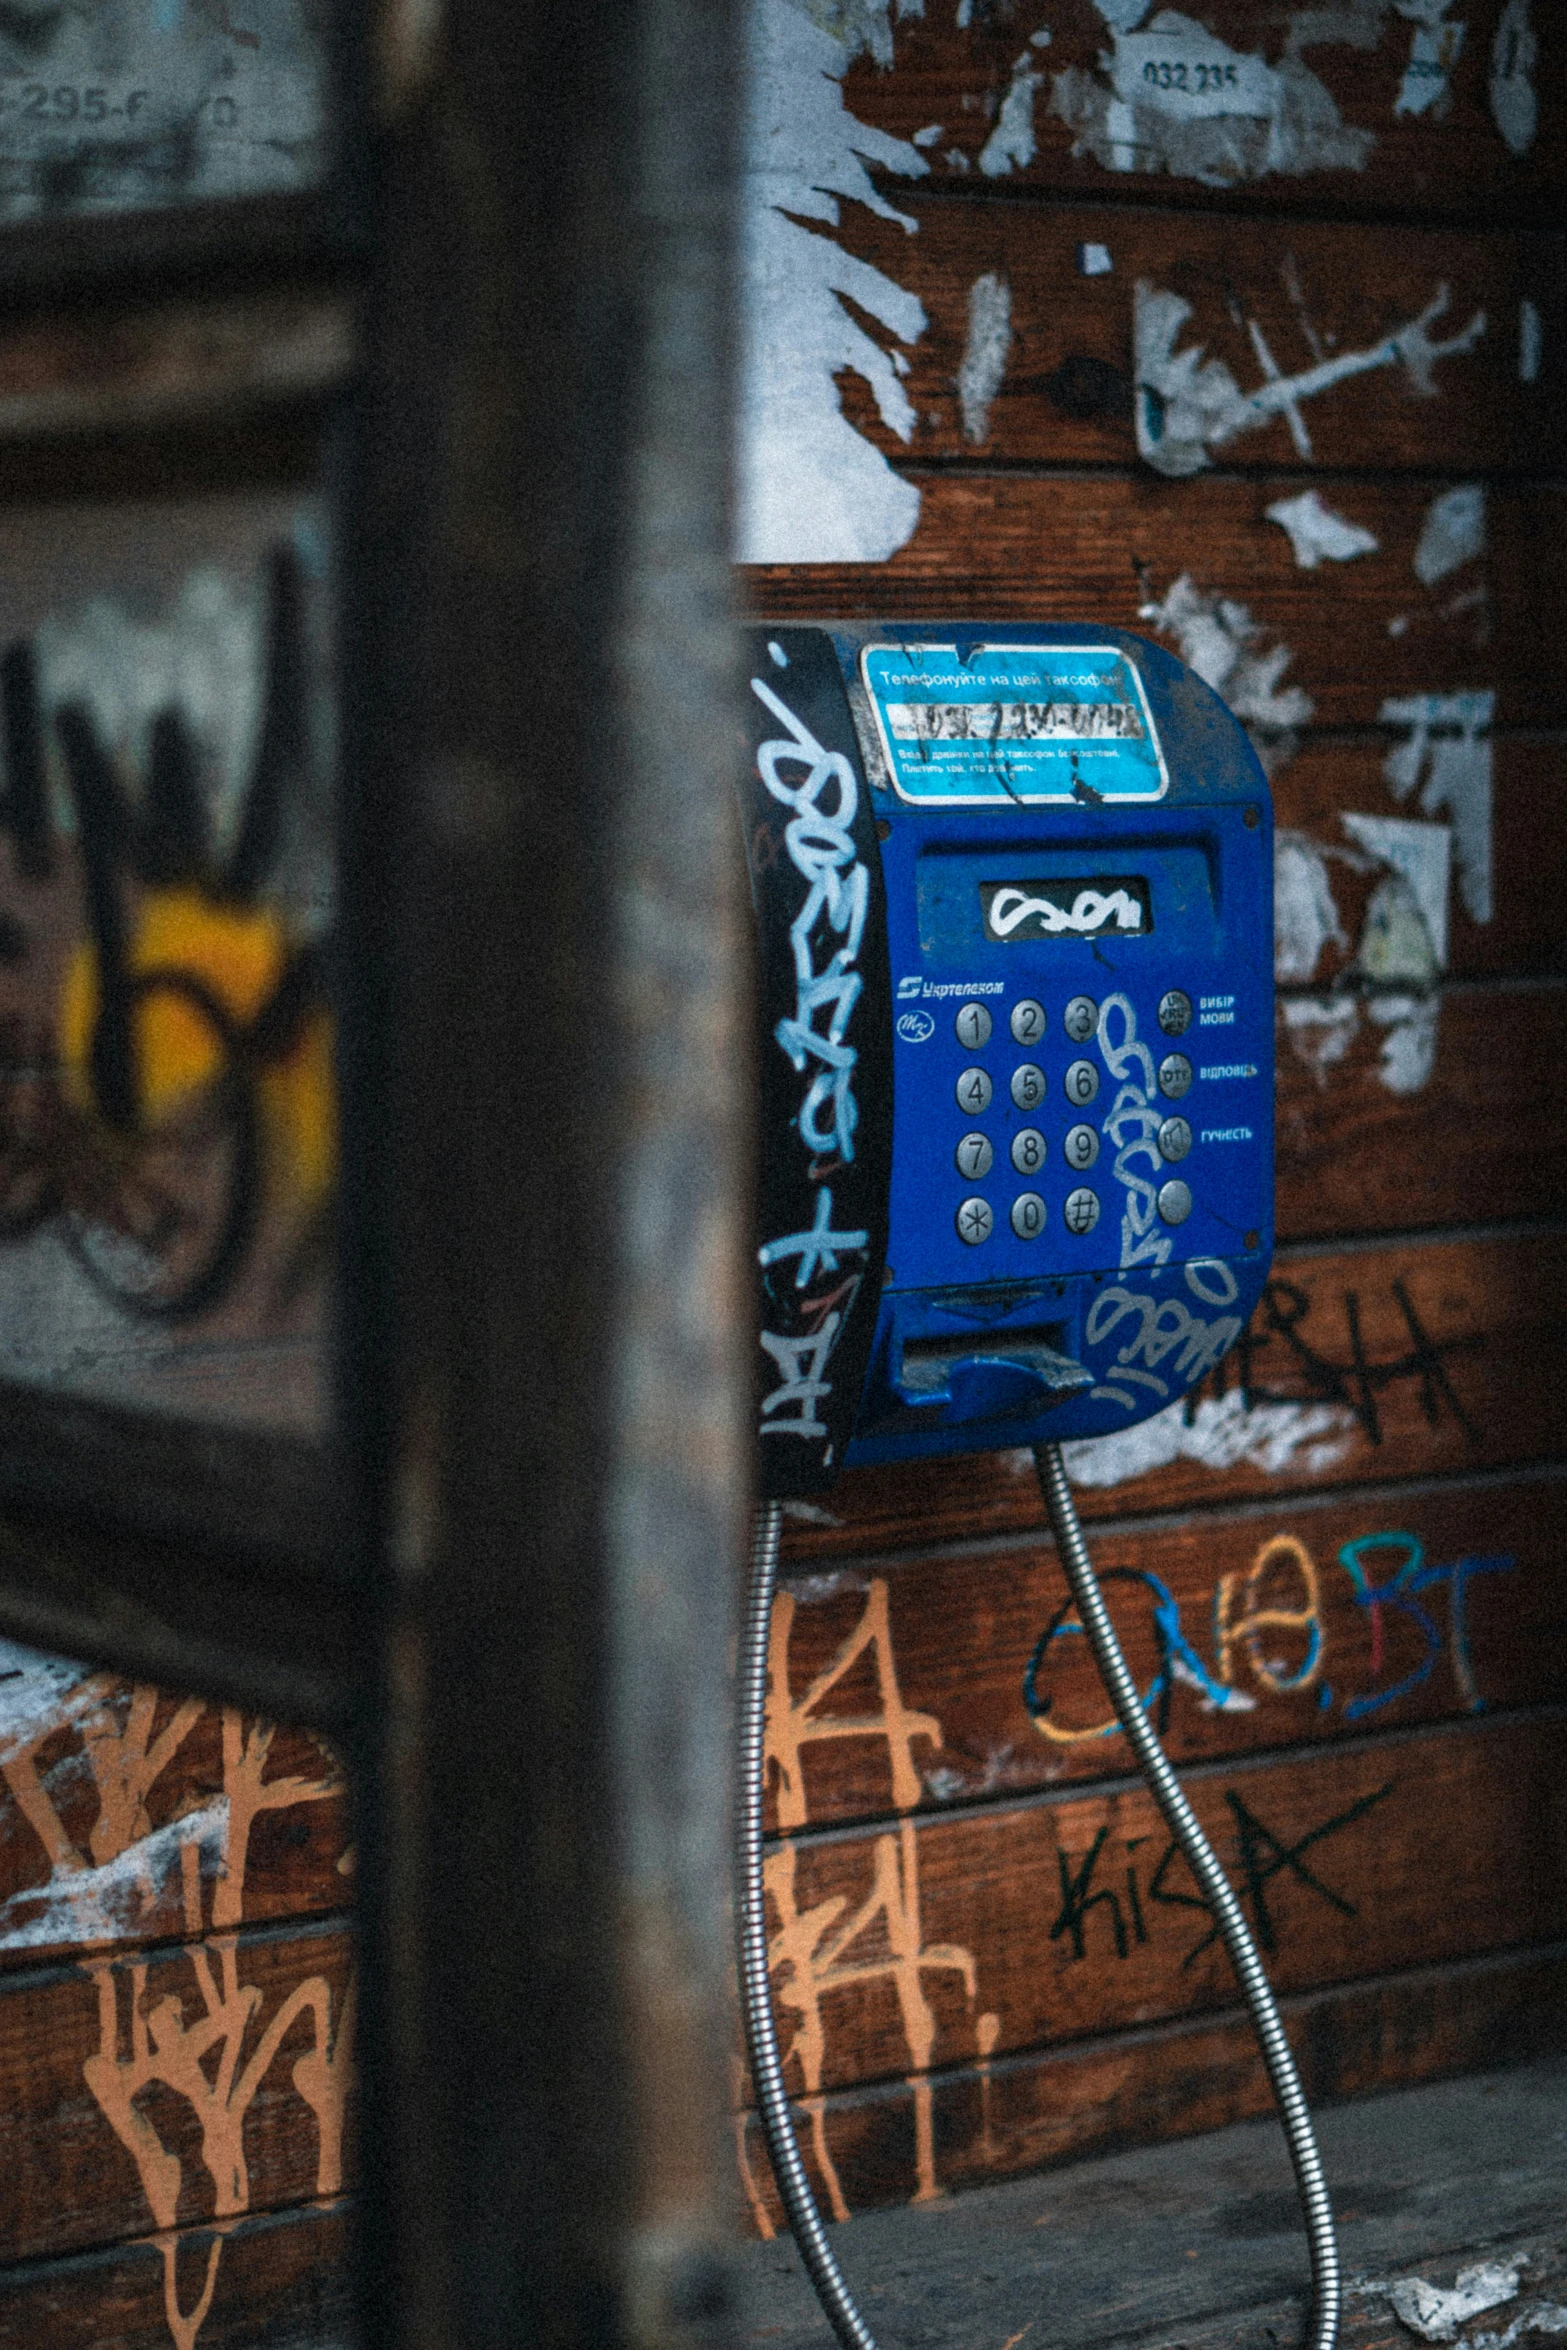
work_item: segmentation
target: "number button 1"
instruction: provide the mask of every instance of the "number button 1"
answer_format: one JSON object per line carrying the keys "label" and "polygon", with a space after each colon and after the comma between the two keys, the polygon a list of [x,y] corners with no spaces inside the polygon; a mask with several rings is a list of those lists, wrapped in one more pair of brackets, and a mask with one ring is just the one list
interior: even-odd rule
{"label": "number button 1", "polygon": [[962,1007],[956,1017],[955,1028],[959,1042],[968,1050],[980,1049],[989,1042],[992,1031],[992,1016],[987,1007],[977,1002],[969,1002]]}
{"label": "number button 1", "polygon": [[971,1067],[963,1072],[957,1081],[956,1097],[960,1107],[970,1114],[981,1114],[989,1107],[993,1093],[992,1079],[983,1068]]}

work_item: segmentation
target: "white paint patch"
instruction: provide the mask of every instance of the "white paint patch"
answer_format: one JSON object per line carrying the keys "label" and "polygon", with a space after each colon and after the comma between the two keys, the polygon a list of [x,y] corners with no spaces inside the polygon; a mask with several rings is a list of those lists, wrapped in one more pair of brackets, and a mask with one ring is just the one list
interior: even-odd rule
{"label": "white paint patch", "polygon": [[1287,644],[1266,642],[1268,633],[1243,603],[1198,588],[1188,573],[1181,573],[1163,600],[1142,605],[1139,615],[1173,638],[1183,660],[1223,698],[1235,716],[1248,726],[1266,768],[1272,774],[1294,750],[1293,730],[1311,718],[1315,704],[1301,686],[1281,687],[1281,678],[1294,656]]}
{"label": "white paint patch", "polygon": [[1493,119],[1512,155],[1521,156],[1528,152],[1536,135],[1538,111],[1534,77],[1539,47],[1531,24],[1529,0],[1508,0],[1499,18],[1492,45],[1489,90]]}
{"label": "white paint patch", "polygon": [[1054,77],[1050,108],[1074,131],[1074,155],[1090,154],[1109,171],[1162,170],[1220,187],[1273,174],[1362,168],[1376,143],[1375,133],[1345,125],[1330,90],[1303,62],[1306,48],[1329,43],[1374,49],[1383,12],[1381,0],[1297,12],[1277,62],[1229,47],[1193,17],[1165,8],[1141,29],[1145,6],[1110,7],[1097,0],[1113,36],[1113,54],[1101,57],[1101,74],[1073,66]]}
{"label": "white paint patch", "polygon": [[1176,1403],[1134,1427],[1100,1438],[1065,1444],[1062,1449],[1069,1476],[1075,1484],[1102,1489],[1188,1459],[1220,1472],[1244,1463],[1274,1475],[1289,1470],[1310,1476],[1325,1473],[1343,1459],[1353,1443],[1354,1416],[1340,1405],[1260,1402],[1247,1409],[1242,1392],[1235,1388],[1219,1398],[1202,1397],[1188,1426],[1184,1403]]}
{"label": "white paint patch", "polygon": [[1445,21],[1449,0],[1394,0],[1400,14],[1416,21],[1409,58],[1394,107],[1394,117],[1430,114],[1433,120],[1443,120],[1451,108],[1450,76],[1461,54],[1466,28],[1462,21]]}
{"label": "white paint patch", "polygon": [[1281,999],[1286,1031],[1296,1057],[1310,1068],[1319,1086],[1325,1086],[1329,1071],[1344,1060],[1359,1030],[1359,1014],[1355,999],[1349,995],[1314,999],[1294,998]]}
{"label": "white paint patch", "polygon": [[[242,587],[219,570],[202,568],[189,574],[167,615],[151,622],[131,618],[113,598],[97,597],[67,619],[46,618],[35,631],[41,701],[49,715],[73,700],[87,703],[105,745],[126,777],[148,773],[150,730],[158,714],[178,706],[198,747],[204,793],[223,851],[229,844],[254,758],[260,725],[265,676],[265,588],[259,579]],[[74,813],[64,800],[56,813],[63,827],[74,827]]]}
{"label": "white paint patch", "polygon": [[1439,997],[1434,994],[1422,996],[1371,996],[1366,1004],[1372,1020],[1385,1029],[1378,1072],[1384,1086],[1398,1096],[1419,1092],[1428,1084],[1434,1069],[1438,1035]]}
{"label": "white paint patch", "polygon": [[1543,351],[1543,329],[1540,311],[1532,300],[1525,298],[1519,304],[1519,348],[1518,369],[1520,381],[1531,385],[1539,380]]}
{"label": "white paint patch", "polygon": [[1417,2276],[1399,2280],[1386,2288],[1388,2298],[1400,2320],[1413,2331],[1431,2342],[1452,2342],[1467,2320],[1516,2297],[1519,2286],[1519,2269],[1496,2263],[1481,2263],[1459,2272],[1452,2290],[1442,2289]]}
{"label": "white paint patch", "polygon": [[1537,2333],[1551,2335],[1567,2332],[1567,2307],[1559,2303],[1539,2302],[1526,2306],[1502,2332],[1480,2330],[1468,2336],[1469,2350],[1508,2350],[1525,2335]]}
{"label": "white paint patch", "polygon": [[1275,979],[1282,984],[1305,984],[1313,980],[1322,951],[1330,942],[1346,950],[1350,944],[1342,926],[1323,851],[1303,833],[1281,828],[1275,832]]}
{"label": "white paint patch", "polygon": [[1032,51],[1027,49],[1015,62],[997,121],[978,159],[981,172],[989,177],[1005,176],[1015,167],[1022,170],[1032,162],[1035,152],[1034,110],[1035,94],[1044,76],[1035,66]]}
{"label": "white paint patch", "polygon": [[0,1761],[30,1745],[58,1713],[63,1700],[88,1674],[89,1668],[75,1661],[38,1651],[7,1640],[0,1640]]}
{"label": "white paint patch", "polygon": [[[1446,967],[1448,956],[1448,906],[1452,838],[1449,826],[1346,812],[1340,819],[1353,840],[1381,863],[1402,886],[1402,893],[1391,892],[1381,909],[1374,895],[1357,953],[1360,968],[1369,978],[1424,983]],[[1418,925],[1419,937],[1410,936],[1403,906],[1404,897]],[[1371,936],[1374,921],[1382,925],[1377,939]]]}
{"label": "white paint patch", "polygon": [[1298,567],[1316,569],[1324,559],[1341,563],[1378,550],[1379,541],[1369,529],[1351,522],[1324,505],[1319,492],[1313,489],[1290,499],[1280,499],[1265,510],[1267,517],[1287,530]]}
{"label": "white paint patch", "polygon": [[140,1839],[103,1865],[55,1872],[46,1885],[13,1893],[0,1910],[0,1945],[9,1950],[50,1946],[85,1946],[139,1938],[156,1919],[156,1913],[169,1900],[179,1907],[183,1850],[196,1846],[210,1874],[223,1865],[229,1808],[226,1795]]}
{"label": "white paint patch", "polygon": [[1483,483],[1461,484],[1434,497],[1427,509],[1412,564],[1420,583],[1429,588],[1484,552],[1486,537],[1486,491]]}
{"label": "white paint patch", "polygon": [[1212,451],[1282,415],[1287,418],[1297,454],[1308,459],[1313,450],[1303,412],[1305,404],[1345,380],[1394,365],[1404,366],[1412,390],[1423,397],[1436,395],[1435,366],[1440,360],[1467,353],[1487,330],[1486,314],[1479,310],[1459,333],[1442,341],[1430,331],[1449,306],[1451,289],[1441,283],[1424,310],[1370,346],[1326,357],[1291,376],[1282,375],[1255,319],[1247,325],[1263,378],[1252,392],[1244,392],[1223,360],[1205,358],[1201,344],[1176,351],[1176,340],[1193,307],[1187,299],[1144,282],[1137,284],[1134,307],[1135,415],[1139,454],[1154,468],[1171,477],[1189,476],[1209,464]]}
{"label": "white paint patch", "polygon": [[1101,17],[1114,33],[1123,34],[1131,31],[1146,14],[1152,0],[1095,0],[1095,5]]}
{"label": "white paint patch", "polygon": [[1010,286],[1005,276],[989,271],[975,281],[969,292],[967,341],[957,380],[965,437],[976,447],[987,438],[990,408],[1002,382],[1012,338]]}
{"label": "white paint patch", "polygon": [[839,197],[859,202],[912,232],[917,224],[881,198],[866,169],[868,162],[912,178],[930,169],[914,145],[858,122],[844,104],[840,78],[860,45],[876,49],[875,24],[887,25],[886,9],[863,8],[855,18],[854,46],[789,0],[752,0],[746,138],[737,559],[748,562],[884,561],[907,541],[919,519],[920,495],[843,416],[834,377],[849,368],[869,385],[885,425],[907,442],[916,419],[893,360],[850,316],[838,297],[846,294],[904,345],[917,340],[927,326],[924,308],[912,294],[801,221],[840,224]]}
{"label": "white paint patch", "polygon": [[913,144],[917,149],[923,150],[935,145],[943,135],[944,126],[940,124],[932,124],[924,127],[913,134]]}
{"label": "white paint patch", "polygon": [[1409,737],[1390,752],[1382,770],[1397,800],[1404,802],[1419,785],[1419,806],[1430,817],[1446,811],[1452,819],[1453,846],[1461,896],[1472,921],[1488,923],[1493,915],[1492,864],[1493,761],[1490,728],[1494,712],[1495,693],[1484,690],[1451,694],[1423,694],[1385,699],[1379,714],[1383,724],[1409,728]]}
{"label": "white paint patch", "polygon": [[1077,249],[1078,272],[1087,278],[1113,273],[1113,260],[1109,248],[1101,242],[1082,242]]}

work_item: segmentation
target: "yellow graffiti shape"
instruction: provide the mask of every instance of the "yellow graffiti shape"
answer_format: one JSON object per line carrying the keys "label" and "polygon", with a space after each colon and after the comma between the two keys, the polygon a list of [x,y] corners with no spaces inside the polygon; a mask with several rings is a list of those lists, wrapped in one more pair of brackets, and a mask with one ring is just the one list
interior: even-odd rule
{"label": "yellow graffiti shape", "polygon": [[[859,1621],[830,1662],[797,1701],[790,1694],[789,1653],[797,1603],[787,1590],[775,1599],[769,1642],[769,1684],[765,1720],[766,1758],[777,1771],[778,1825],[786,1831],[807,1824],[807,1802],[801,1758],[807,1746],[836,1740],[872,1737],[886,1741],[895,1809],[910,1810],[920,1801],[923,1786],[912,1755],[915,1741],[923,1739],[939,1750],[942,1743],[941,1725],[934,1716],[905,1707],[899,1687],[890,1630],[887,1580],[874,1578]],[[866,1715],[822,1715],[816,1710],[868,1650],[874,1657],[880,1710]]]}
{"label": "yellow graffiti shape", "polygon": [[[1306,1545],[1294,1535],[1278,1533],[1263,1543],[1243,1578],[1233,1571],[1222,1576],[1215,1590],[1214,1610],[1217,1677],[1227,1685],[1233,1680],[1234,1651],[1241,1645],[1255,1679],[1271,1694],[1285,1694],[1312,1686],[1320,1673],[1325,1647],[1320,1614],[1320,1594],[1317,1567]],[[1305,1637],[1305,1655],[1297,1667],[1264,1652],[1260,1644],[1265,1631]],[[1288,1588],[1291,1576],[1298,1579],[1298,1596]],[[1280,1587],[1285,1598],[1297,1604],[1281,1604]]]}
{"label": "yellow graffiti shape", "polygon": [[[186,1115],[232,1068],[235,1053],[222,1024],[244,1041],[283,986],[298,944],[276,908],[214,900],[190,884],[145,890],[126,941],[125,975],[142,986],[130,1013],[139,1114],[143,1129],[156,1130]],[[331,1015],[319,1008],[304,1015],[295,1034],[256,1059],[258,1094],[270,1173],[281,1196],[306,1211],[322,1203],[333,1185],[337,1162],[337,1122]],[[97,952],[86,940],[77,946],[67,971],[60,1007],[60,1048],[65,1098],[86,1115],[94,1110],[91,1055],[102,1000]]]}

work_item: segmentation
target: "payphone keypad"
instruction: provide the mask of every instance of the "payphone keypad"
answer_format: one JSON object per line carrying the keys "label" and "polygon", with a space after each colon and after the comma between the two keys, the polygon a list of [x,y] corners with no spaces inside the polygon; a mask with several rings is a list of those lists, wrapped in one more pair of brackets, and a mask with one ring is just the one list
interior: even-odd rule
{"label": "payphone keypad", "polygon": [[[973,1118],[991,1110],[1000,1083],[1020,1111],[1033,1113],[1049,1100],[1051,1080],[1038,1063],[1026,1059],[995,1073],[975,1062],[962,1070],[955,1087],[958,1106]],[[984,1182],[995,1171],[997,1144],[988,1133],[973,1127],[956,1142],[953,1166],[968,1183]],[[1051,1144],[1040,1127],[1026,1124],[1001,1144],[1014,1172],[1023,1178],[1037,1177],[1047,1164]],[[1095,1125],[1080,1120],[1066,1128],[1059,1145],[1067,1170],[1082,1176],[1099,1161],[1102,1140]],[[967,1052],[980,1051],[993,1042],[999,1013],[973,1000],[961,1006],[953,1024],[958,1042]],[[977,1194],[963,1198],[956,1210],[957,1231],[968,1246],[979,1247],[997,1232],[997,1207]],[[1029,1189],[1003,1204],[1012,1231],[1019,1239],[1032,1240],[1044,1233],[1050,1210],[1043,1195]],[[1102,1207],[1095,1189],[1080,1183],[1067,1194],[1060,1211],[1067,1230],[1080,1239],[1096,1230]],[[1059,1083],[1072,1109],[1088,1108],[1100,1095],[1101,1077],[1097,1063],[1081,1056],[1070,1063]],[[1036,997],[1024,997],[1006,1015],[1007,1030],[1018,1044],[1033,1045],[1047,1033],[1051,1015]],[[1157,1147],[1165,1163],[1184,1162],[1194,1145],[1193,1129],[1186,1116],[1172,1112],[1157,1128]],[[1157,1192],[1159,1222],[1172,1229],[1188,1221],[1195,1197],[1187,1180],[1171,1177]],[[1087,1043],[1097,1032],[1100,1006],[1093,998],[1072,996],[1060,1016],[1062,1032],[1075,1043]],[[1170,1052],[1158,1064],[1158,1084],[1166,1099],[1182,1100],[1194,1081],[1193,1064],[1184,1053]],[[1158,999],[1157,1020],[1166,1035],[1182,1035],[1193,1019],[1193,999],[1183,990],[1169,989]]]}

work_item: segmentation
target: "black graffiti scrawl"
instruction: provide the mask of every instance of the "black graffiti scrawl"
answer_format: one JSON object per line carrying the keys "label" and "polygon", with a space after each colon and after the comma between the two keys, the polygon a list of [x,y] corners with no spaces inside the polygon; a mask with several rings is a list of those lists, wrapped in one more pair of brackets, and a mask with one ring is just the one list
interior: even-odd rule
{"label": "black graffiti scrawl", "polygon": [[760,1075],[758,1452],[760,1492],[771,1499],[818,1491],[837,1474],[852,1429],[875,1333],[886,1245],[891,1153],[891,1007],[883,882],[873,813],[838,662],[826,633],[801,628],[751,632],[747,640],[748,763],[740,791],[759,948]]}

